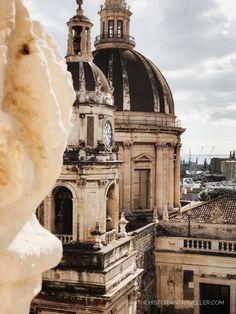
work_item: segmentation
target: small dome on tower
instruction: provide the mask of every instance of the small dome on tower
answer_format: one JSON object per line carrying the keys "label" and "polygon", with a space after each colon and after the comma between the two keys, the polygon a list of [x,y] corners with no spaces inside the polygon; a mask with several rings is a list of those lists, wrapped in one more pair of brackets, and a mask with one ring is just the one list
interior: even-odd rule
{"label": "small dome on tower", "polygon": [[112,91],[106,78],[102,71],[92,62],[93,57],[91,50],[91,30],[92,24],[88,18],[84,14],[82,7],[83,1],[81,0],[77,0],[78,7],[77,14],[68,21],[67,25],[69,29],[68,42],[68,49],[66,59],[68,70],[71,72],[73,81],[74,88],[77,93],[77,97],[76,102],[80,104],[86,103],[103,104],[113,105]]}
{"label": "small dome on tower", "polygon": [[66,62],[68,69],[71,73],[73,81],[74,88],[77,94],[76,102],[80,103],[103,104],[113,105],[113,99],[111,95],[112,93],[111,88],[105,76],[102,72],[93,62],[79,61]]}

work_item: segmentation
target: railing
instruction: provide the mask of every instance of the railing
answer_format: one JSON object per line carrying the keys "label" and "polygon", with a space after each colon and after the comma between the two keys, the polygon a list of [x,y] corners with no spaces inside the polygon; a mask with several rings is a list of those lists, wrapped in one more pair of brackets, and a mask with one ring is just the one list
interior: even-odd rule
{"label": "railing", "polygon": [[56,234],[55,235],[62,243],[63,244],[68,244],[72,242],[73,241],[73,237],[72,235]]}
{"label": "railing", "polygon": [[212,241],[208,240],[204,240],[190,239],[184,239],[183,242],[183,246],[185,249],[196,250],[211,250],[212,248]]}
{"label": "railing", "polygon": [[104,236],[104,240],[103,243],[102,241],[103,245],[107,245],[115,240],[116,240],[116,232],[115,230],[111,230],[111,231],[105,233]]}
{"label": "railing", "polygon": [[195,238],[189,239],[190,238],[186,239],[182,239],[182,243],[181,248],[182,250],[197,251],[201,251],[223,253],[231,253],[236,254],[236,242],[234,241],[211,240],[199,239],[193,239]]}
{"label": "railing", "polygon": [[134,37],[127,35],[120,37],[120,36],[118,37],[115,33],[113,37],[109,36],[107,35],[109,34],[103,34],[105,35],[100,35],[95,38],[94,46],[95,44],[95,46],[100,43],[107,42],[123,42],[133,45],[131,46],[135,46],[135,41]]}
{"label": "railing", "polygon": [[116,117],[115,120],[115,124],[125,124],[130,125],[134,124],[141,125],[150,125],[164,127],[181,127],[181,122],[182,121],[169,118],[147,117],[141,117],[129,116],[126,116],[122,117]]}

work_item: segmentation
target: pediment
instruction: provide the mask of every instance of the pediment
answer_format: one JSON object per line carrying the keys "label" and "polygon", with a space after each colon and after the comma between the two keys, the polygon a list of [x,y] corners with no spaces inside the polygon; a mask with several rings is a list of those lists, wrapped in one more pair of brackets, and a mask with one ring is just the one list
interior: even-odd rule
{"label": "pediment", "polygon": [[136,162],[150,162],[152,161],[150,156],[149,156],[145,154],[142,154],[138,156],[133,158],[133,161]]}

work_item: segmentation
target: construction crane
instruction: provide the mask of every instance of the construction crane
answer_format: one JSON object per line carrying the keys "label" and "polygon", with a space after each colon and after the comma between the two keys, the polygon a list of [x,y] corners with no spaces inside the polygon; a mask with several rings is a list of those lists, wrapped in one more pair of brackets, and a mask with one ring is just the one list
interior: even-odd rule
{"label": "construction crane", "polygon": [[208,156],[209,156],[209,160],[210,159],[215,148],[215,146],[212,146],[212,147]]}
{"label": "construction crane", "polygon": [[192,157],[191,148],[189,151],[189,171],[191,177],[192,175]]}
{"label": "construction crane", "polygon": [[212,146],[212,147],[208,155],[208,160],[206,161],[205,159],[205,164],[208,164],[209,161],[210,163],[212,155],[215,148],[215,146]]}
{"label": "construction crane", "polygon": [[203,153],[204,146],[201,146],[200,152],[199,153],[196,158],[196,164],[198,164],[199,160],[200,158],[201,160],[202,151]]}

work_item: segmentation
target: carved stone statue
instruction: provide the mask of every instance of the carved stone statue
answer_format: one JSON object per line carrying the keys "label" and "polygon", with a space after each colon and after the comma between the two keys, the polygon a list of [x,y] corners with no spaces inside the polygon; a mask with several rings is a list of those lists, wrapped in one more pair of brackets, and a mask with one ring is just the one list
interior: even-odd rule
{"label": "carved stone statue", "polygon": [[63,59],[59,54],[53,41],[45,32],[39,23],[30,21],[27,11],[20,0],[0,0],[0,314],[28,314],[31,300],[41,289],[41,273],[57,264],[60,260],[62,252],[61,243],[38,223],[34,213],[55,182],[61,170],[62,155],[65,148],[69,131],[71,126],[70,122],[71,110],[75,97],[70,77],[66,70]]}

